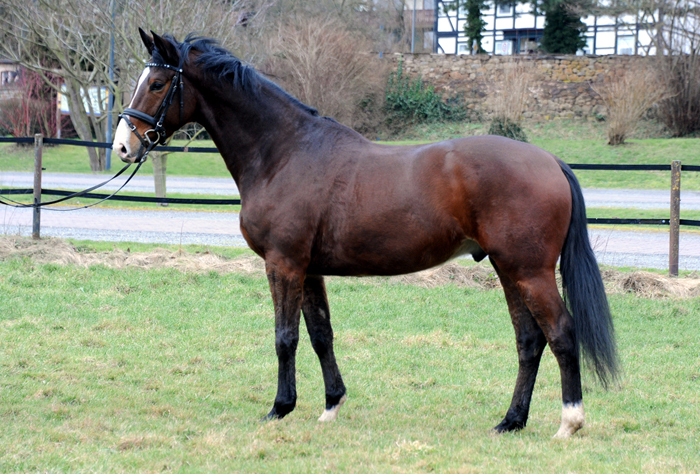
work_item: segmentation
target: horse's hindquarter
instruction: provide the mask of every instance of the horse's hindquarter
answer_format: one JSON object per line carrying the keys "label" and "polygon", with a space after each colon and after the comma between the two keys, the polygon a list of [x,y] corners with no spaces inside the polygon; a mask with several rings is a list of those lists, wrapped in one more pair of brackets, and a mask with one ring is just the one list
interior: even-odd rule
{"label": "horse's hindquarter", "polygon": [[471,202],[475,209],[476,216],[474,237],[489,255],[495,257],[502,255],[513,261],[516,254],[519,264],[531,267],[543,265],[554,268],[567,234],[571,213],[571,189],[555,157],[535,146],[495,136],[484,136],[461,141],[460,152],[471,165],[473,170],[478,170],[478,188],[471,195]]}

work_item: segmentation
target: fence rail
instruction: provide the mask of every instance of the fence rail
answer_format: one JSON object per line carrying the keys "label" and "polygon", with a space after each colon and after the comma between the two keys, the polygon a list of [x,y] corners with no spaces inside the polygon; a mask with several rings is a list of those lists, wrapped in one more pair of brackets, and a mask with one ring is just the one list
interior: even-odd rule
{"label": "fence rail", "polygon": [[[678,273],[679,225],[700,227],[700,220],[680,219],[680,181],[681,171],[700,172],[700,166],[692,165],[683,165],[677,160],[668,165],[660,164],[643,165],[633,164],[567,164],[575,170],[628,171],[671,171],[671,206],[669,219],[601,218],[588,218],[587,223],[592,224],[640,225],[661,225],[670,227],[669,265],[669,273],[676,277]],[[31,189],[0,189],[0,195],[34,194],[34,203],[39,204],[41,195],[67,196],[73,193],[66,191],[41,188],[42,150],[44,144],[78,146],[108,149],[112,147],[112,143],[83,141],[66,139],[44,138],[38,134],[33,137],[0,137],[0,143],[35,143],[35,186]],[[111,196],[99,193],[85,193],[81,197],[93,199],[104,199],[108,197],[112,200],[133,202],[212,205],[241,205],[241,199],[197,199],[133,196]],[[220,153],[216,147],[182,147],[160,146],[158,151],[189,153]],[[34,211],[34,219],[33,238],[39,238],[40,208],[36,207]]]}
{"label": "fence rail", "polygon": [[[187,204],[218,205],[241,205],[241,199],[201,199],[179,198],[152,197],[142,196],[122,196],[116,195],[109,198],[111,200],[134,202],[156,203]],[[23,195],[32,194],[34,190],[30,188],[23,189],[0,189],[0,195]],[[43,195],[68,196],[74,193],[72,191],[56,190],[42,188],[41,193]],[[80,196],[81,198],[98,199],[106,199],[111,195],[98,193],[85,193]]]}

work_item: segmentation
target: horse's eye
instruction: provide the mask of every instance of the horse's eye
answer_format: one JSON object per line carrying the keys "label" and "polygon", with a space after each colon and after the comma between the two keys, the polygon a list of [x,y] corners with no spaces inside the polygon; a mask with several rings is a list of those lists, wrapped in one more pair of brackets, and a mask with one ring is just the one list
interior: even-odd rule
{"label": "horse's eye", "polygon": [[163,89],[165,85],[165,84],[155,81],[157,82],[153,82],[150,86],[150,90],[153,91],[159,91]]}

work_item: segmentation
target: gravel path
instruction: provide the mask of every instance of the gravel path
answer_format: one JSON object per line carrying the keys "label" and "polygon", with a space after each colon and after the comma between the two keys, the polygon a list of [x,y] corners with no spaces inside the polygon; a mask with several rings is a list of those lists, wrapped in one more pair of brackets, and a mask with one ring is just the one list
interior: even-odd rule
{"label": "gravel path", "polygon": [[[198,212],[163,210],[149,211],[145,210],[112,209],[95,207],[68,212],[41,210],[41,236],[47,236],[88,240],[113,241],[126,241],[175,244],[195,244],[243,247],[247,246],[240,232],[238,214],[234,212]],[[32,209],[0,208],[0,232],[7,234],[31,235],[32,217]]]}

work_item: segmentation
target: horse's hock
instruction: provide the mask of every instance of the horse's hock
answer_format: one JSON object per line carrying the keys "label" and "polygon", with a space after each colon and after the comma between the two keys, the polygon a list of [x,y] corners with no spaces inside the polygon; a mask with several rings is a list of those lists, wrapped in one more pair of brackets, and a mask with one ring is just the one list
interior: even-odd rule
{"label": "horse's hock", "polygon": [[469,108],[485,117],[491,116],[487,101],[491,94],[496,94],[503,85],[504,71],[515,63],[521,63],[530,68],[535,77],[529,87],[530,95],[526,103],[524,116],[542,118],[595,117],[606,113],[599,95],[591,88],[621,74],[635,64],[642,64],[654,58],[637,56],[520,56],[514,60],[512,56],[421,54],[396,53],[392,59],[395,70],[401,61],[403,71],[411,77],[419,77],[446,97],[459,96],[465,100]]}

